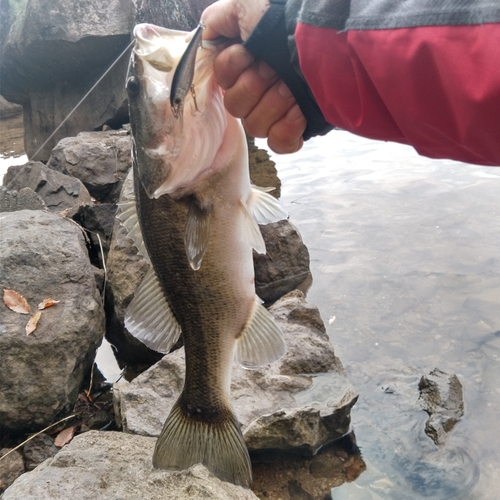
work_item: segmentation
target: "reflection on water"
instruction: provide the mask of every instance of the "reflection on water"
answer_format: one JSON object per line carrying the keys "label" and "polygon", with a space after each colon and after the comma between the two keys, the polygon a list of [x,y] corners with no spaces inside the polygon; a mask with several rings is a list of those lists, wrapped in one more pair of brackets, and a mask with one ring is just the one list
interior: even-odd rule
{"label": "reflection on water", "polygon": [[[418,156],[410,147],[367,140],[336,130],[325,137],[313,139],[298,154],[274,157],[282,183],[282,200],[309,249],[314,282],[307,297],[320,308],[330,336],[360,397],[353,409],[353,426],[368,469],[354,482],[333,489],[334,500],[395,499],[446,499],[497,500],[500,489],[500,425],[500,306],[500,168],[474,166],[446,160],[432,160]],[[458,375],[464,387],[465,415],[450,434],[445,444],[438,447],[423,433],[427,416],[418,402],[418,379],[435,368]],[[317,380],[313,400],[328,392],[328,381]]]}

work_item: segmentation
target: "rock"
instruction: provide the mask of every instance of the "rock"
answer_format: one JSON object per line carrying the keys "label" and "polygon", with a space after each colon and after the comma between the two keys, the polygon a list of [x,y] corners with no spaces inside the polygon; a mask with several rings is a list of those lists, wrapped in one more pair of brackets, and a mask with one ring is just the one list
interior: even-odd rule
{"label": "rock", "polygon": [[186,471],[174,472],[154,469],[151,461],[155,440],[151,438],[115,432],[91,431],[77,436],[53,458],[48,460],[31,472],[25,474],[4,492],[3,500],[66,500],[70,498],[81,500],[111,499],[130,500],[145,499],[150,500],[187,499],[240,500],[257,500],[256,496],[250,491],[215,478],[206,468],[199,464]]}
{"label": "rock", "polygon": [[247,140],[249,155],[249,165],[251,182],[255,185],[262,187],[274,187],[274,190],[269,193],[278,199],[281,197],[281,181],[277,174],[277,170],[275,166],[275,162],[271,161],[267,151],[258,148],[255,144],[253,138],[247,135]]}
{"label": "rock", "polygon": [[257,294],[266,302],[273,302],[287,293],[297,288],[311,280],[309,253],[296,228],[286,219],[278,222],[260,226],[266,245],[267,254],[258,254],[254,252],[255,284]]}
{"label": "rock", "polygon": [[136,23],[152,23],[161,26],[167,26],[171,29],[190,31],[195,28],[199,21],[200,15],[198,14],[200,6],[208,5],[214,1],[207,2],[207,0],[168,0],[168,7],[166,9],[165,0],[135,0],[137,12],[136,17]]}
{"label": "rock", "polygon": [[26,187],[19,190],[20,191],[10,190],[3,186],[0,186],[0,212],[12,212],[22,210],[46,210],[46,205],[42,198],[30,188]]}
{"label": "rock", "polygon": [[[114,222],[113,234],[107,261],[108,281],[108,286],[106,294],[108,310],[106,332],[106,338],[116,349],[120,358],[128,364],[133,365],[144,365],[148,367],[160,360],[162,355],[148,348],[129,333],[124,326],[124,318],[126,309],[133,298],[135,291],[148,271],[150,264],[140,255],[130,239],[126,230],[117,217]],[[123,185],[120,201],[124,202],[133,198],[133,182],[132,171],[130,171]]]}
{"label": "rock", "polygon": [[0,226],[2,230],[2,244],[0,248],[0,288],[15,290],[26,298],[34,315],[38,304],[48,297],[61,302],[43,311],[36,330],[27,337],[25,330],[29,317],[12,311],[1,304],[2,312],[0,319],[0,435],[5,429],[15,432],[23,432],[37,430],[53,422],[56,418],[72,409],[84,376],[92,364],[96,350],[104,334],[104,311],[96,285],[93,268],[90,264],[82,232],[73,222],[47,212],[26,210],[0,214]]}
{"label": "rock", "polygon": [[[18,450],[12,451],[8,448],[4,448],[0,450],[0,494],[12,484],[19,476],[25,472],[24,462],[21,454]],[[9,456],[5,456],[8,452]]]}
{"label": "rock", "polygon": [[58,453],[59,449],[54,445],[54,439],[45,433],[43,433],[36,436],[25,444],[23,448],[23,453],[25,460],[27,472],[34,469],[45,460],[54,456]]}
{"label": "rock", "polygon": [[448,374],[436,368],[427,375],[423,375],[419,383],[420,399],[424,410],[429,414],[429,418],[426,423],[425,432],[436,444],[440,444],[444,442],[448,433],[452,430],[456,423],[460,420],[464,413],[463,387],[457,376]]}
{"label": "rock", "polygon": [[[72,218],[74,220],[88,231],[88,236],[92,244],[90,255],[92,263],[101,267],[106,260],[108,254],[114,226],[117,205],[113,203],[100,203],[102,204],[85,205],[80,207],[78,211]],[[104,253],[102,256],[101,247]]]}
{"label": "rock", "polygon": [[24,111],[21,105],[12,103],[8,101],[2,96],[0,94],[0,119],[9,118],[20,114]]}
{"label": "rock", "polygon": [[92,203],[90,195],[84,185],[77,179],[48,168],[42,162],[30,162],[21,166],[10,166],[5,175],[3,181],[4,186],[9,190],[14,190],[18,191],[25,187],[29,187],[43,199],[48,209],[52,211],[61,211],[67,209],[77,209],[78,206]]}
{"label": "rock", "polygon": [[[16,6],[9,11],[8,32],[5,36],[0,56],[0,91],[6,99],[24,106],[25,142],[26,151],[30,159],[38,148],[111,65],[130,42],[130,34],[135,22],[135,8],[132,0],[111,0],[104,2],[97,0],[32,0],[7,4]],[[81,104],[35,159],[46,161],[52,149],[61,138],[75,135],[82,130],[94,130],[116,116],[126,99],[124,83],[129,58],[125,55],[120,60]]]}
{"label": "rock", "polygon": [[113,203],[117,201],[125,178],[131,166],[131,137],[125,129],[117,131],[95,132],[81,132],[75,137],[68,137],[60,140],[53,150],[49,160],[47,166],[52,169],[80,180],[89,191],[90,195],[102,203]]}
{"label": "rock", "polygon": [[[283,449],[294,447],[310,452],[326,442],[341,436],[349,430],[350,410],[357,398],[323,330],[316,327],[310,328],[311,320],[300,328],[293,316],[300,317],[299,309],[304,309],[304,317],[316,317],[316,313],[311,313],[314,308],[306,303],[301,292],[295,291],[284,297],[270,309],[284,333],[287,342],[290,346],[301,345],[301,349],[292,348],[281,361],[255,371],[245,370],[238,365],[233,365],[231,392],[232,403],[244,430],[244,435],[251,450],[267,448],[270,442],[275,447]],[[182,349],[167,355],[158,363],[129,383],[120,382],[114,386],[115,413],[118,425],[126,432],[158,437],[169,411],[182,389],[184,378],[184,353]],[[312,375],[318,375],[327,370],[333,388],[328,399],[313,406],[298,404],[299,393],[313,386]],[[314,422],[312,432],[290,439],[294,432],[290,427],[292,417],[295,422],[307,415],[308,422]],[[268,437],[280,428],[284,430],[283,434],[272,440]],[[300,374],[305,367],[310,370],[309,376]],[[262,415],[273,415],[268,418]]]}
{"label": "rock", "polygon": [[289,452],[263,452],[261,457],[252,454],[253,483],[252,488],[259,498],[276,500],[280,499],[301,500],[305,499],[318,500],[332,500],[331,490],[345,482],[352,481],[358,477],[366,468],[356,443],[353,432],[325,446],[313,457],[305,458]]}

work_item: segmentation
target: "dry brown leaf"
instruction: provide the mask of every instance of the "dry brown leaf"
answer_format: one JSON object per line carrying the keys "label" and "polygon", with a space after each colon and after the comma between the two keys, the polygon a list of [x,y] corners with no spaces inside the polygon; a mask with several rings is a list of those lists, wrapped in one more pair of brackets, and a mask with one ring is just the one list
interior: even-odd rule
{"label": "dry brown leaf", "polygon": [[61,431],[56,437],[54,443],[56,447],[61,448],[70,442],[74,436],[75,431],[75,427],[71,426]]}
{"label": "dry brown leaf", "polygon": [[20,294],[14,290],[4,289],[4,294],[3,299],[6,306],[13,311],[18,313],[25,314],[30,314],[30,307],[28,303],[24,297]]}
{"label": "dry brown leaf", "polygon": [[39,304],[38,305],[38,309],[41,310],[51,307],[59,303],[61,301],[57,301],[51,298],[48,298]]}
{"label": "dry brown leaf", "polygon": [[29,335],[37,328],[37,325],[42,313],[43,312],[39,311],[37,313],[32,316],[26,326],[26,334]]}

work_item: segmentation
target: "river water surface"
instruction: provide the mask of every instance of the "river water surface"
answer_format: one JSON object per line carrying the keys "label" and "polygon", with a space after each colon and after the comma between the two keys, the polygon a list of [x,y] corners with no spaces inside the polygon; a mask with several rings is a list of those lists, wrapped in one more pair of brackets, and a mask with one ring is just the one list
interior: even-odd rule
{"label": "river water surface", "polygon": [[[498,500],[500,488],[500,168],[482,167],[445,160],[431,160],[417,155],[411,147],[368,140],[338,130],[308,142],[298,154],[274,157],[282,183],[282,200],[310,251],[313,282],[307,299],[319,307],[332,341],[360,397],[352,412],[353,427],[368,469],[357,480],[332,491],[333,500],[393,500],[444,499]],[[418,403],[418,383],[421,376],[436,368],[457,375],[464,387],[465,413],[442,446],[437,446],[423,433],[427,416]],[[328,392],[328,378],[318,379],[310,398],[324,398]]]}
{"label": "river water surface", "polygon": [[[498,500],[500,483],[500,169],[419,157],[410,147],[368,140],[335,130],[325,137],[310,140],[298,154],[274,157],[282,183],[282,200],[310,251],[313,282],[307,300],[319,307],[332,341],[360,397],[352,412],[353,427],[368,469],[357,480],[332,490],[333,500],[444,500],[449,499]],[[427,416],[418,403],[418,380],[435,368],[457,374],[464,387],[465,415],[452,431],[445,444],[438,447],[423,433]],[[300,397],[304,401],[327,398],[330,389],[328,376],[316,379],[313,389]],[[4,144],[0,158],[0,179],[8,164],[22,164],[26,158],[11,159]],[[100,369],[104,371],[111,352],[100,351]]]}

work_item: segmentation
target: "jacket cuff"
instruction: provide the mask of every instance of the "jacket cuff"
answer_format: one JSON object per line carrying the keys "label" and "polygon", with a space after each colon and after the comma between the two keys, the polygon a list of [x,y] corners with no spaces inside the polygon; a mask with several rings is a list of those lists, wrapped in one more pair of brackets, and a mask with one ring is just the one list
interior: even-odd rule
{"label": "jacket cuff", "polygon": [[334,128],[325,119],[305,80],[301,78],[293,68],[290,53],[288,49],[288,37],[286,28],[285,13],[286,0],[270,0],[271,5],[243,45],[248,50],[257,58],[265,61],[270,67],[274,69],[290,89],[307,121],[307,125],[303,137],[305,141],[316,135],[324,135]]}

